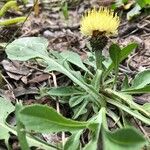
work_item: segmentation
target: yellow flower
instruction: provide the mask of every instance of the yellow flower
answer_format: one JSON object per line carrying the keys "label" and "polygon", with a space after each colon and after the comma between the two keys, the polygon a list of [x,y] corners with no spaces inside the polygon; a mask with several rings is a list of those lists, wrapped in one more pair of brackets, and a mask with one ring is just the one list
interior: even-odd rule
{"label": "yellow flower", "polygon": [[81,25],[80,29],[82,34],[84,35],[91,36],[97,32],[102,33],[108,36],[110,35],[117,34],[117,29],[119,25],[120,21],[119,22],[119,17],[113,11],[108,9],[109,8],[101,7],[100,6],[99,10],[94,9],[89,11],[82,17],[81,21]]}

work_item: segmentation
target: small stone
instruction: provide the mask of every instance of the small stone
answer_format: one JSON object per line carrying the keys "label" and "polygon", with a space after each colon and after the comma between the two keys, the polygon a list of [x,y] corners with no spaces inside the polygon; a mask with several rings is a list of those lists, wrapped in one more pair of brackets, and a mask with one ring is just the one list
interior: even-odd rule
{"label": "small stone", "polygon": [[48,30],[46,30],[43,32],[43,36],[46,38],[53,38],[54,37],[54,33]]}

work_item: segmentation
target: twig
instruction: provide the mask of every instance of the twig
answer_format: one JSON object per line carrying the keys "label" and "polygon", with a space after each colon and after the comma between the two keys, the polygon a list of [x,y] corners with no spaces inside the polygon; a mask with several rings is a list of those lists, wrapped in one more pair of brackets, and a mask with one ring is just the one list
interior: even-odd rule
{"label": "twig", "polygon": [[148,140],[150,141],[150,139],[147,133],[143,127],[142,128],[141,122],[139,122],[134,118],[135,123],[136,123],[141,131],[142,133],[143,131],[143,133]]}
{"label": "twig", "polygon": [[[58,88],[57,87],[57,82],[56,75],[53,73],[51,73],[52,79],[53,77],[54,87]],[[60,107],[58,97],[56,97],[56,109],[59,114],[60,112]],[[64,147],[65,143],[65,134],[66,133],[62,132],[62,144]]]}

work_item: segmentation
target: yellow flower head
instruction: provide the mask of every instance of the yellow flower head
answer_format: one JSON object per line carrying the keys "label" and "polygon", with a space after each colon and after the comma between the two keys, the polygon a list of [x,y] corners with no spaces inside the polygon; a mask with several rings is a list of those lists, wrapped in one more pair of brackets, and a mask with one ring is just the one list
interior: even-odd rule
{"label": "yellow flower head", "polygon": [[120,21],[119,22],[119,18],[112,10],[108,10],[110,9],[104,7],[100,7],[99,10],[94,9],[89,11],[82,17],[81,21],[81,25],[80,29],[82,34],[89,36],[91,36],[97,32],[97,31],[106,35],[112,35],[117,33],[117,29],[119,25]]}

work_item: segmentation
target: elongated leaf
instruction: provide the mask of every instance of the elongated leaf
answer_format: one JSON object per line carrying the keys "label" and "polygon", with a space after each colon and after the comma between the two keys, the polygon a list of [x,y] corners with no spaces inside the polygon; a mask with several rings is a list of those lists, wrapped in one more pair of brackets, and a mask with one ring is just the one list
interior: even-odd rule
{"label": "elongated leaf", "polygon": [[146,70],[142,72],[141,72],[136,76],[132,82],[132,84],[131,88],[137,89],[142,88],[147,85],[150,84],[150,70]]}
{"label": "elongated leaf", "polygon": [[[0,118],[0,139],[5,139],[5,142],[8,147],[8,143],[9,133],[10,132],[17,136],[17,133],[15,129],[13,129],[15,128],[10,126],[10,124],[8,127],[5,121],[8,115],[15,110],[15,108],[11,103],[10,101],[5,99],[1,97],[0,98],[0,115],[1,113]],[[27,140],[30,146],[34,146],[42,149],[51,150],[56,150],[56,147],[54,145],[48,144],[34,138],[35,137],[27,136]]]}
{"label": "elongated leaf", "polygon": [[17,134],[21,148],[21,149],[30,150],[29,147],[28,143],[27,142],[25,128],[23,124],[22,123],[21,121],[20,123],[19,114],[20,109],[21,111],[22,105],[21,103],[17,103],[16,106],[15,113],[16,117],[17,129]]}
{"label": "elongated leaf", "polygon": [[74,96],[69,99],[69,104],[72,108],[73,107],[79,104],[83,101],[85,96],[84,96],[78,95],[80,96]]}
{"label": "elongated leaf", "polygon": [[88,103],[88,101],[85,101],[80,104],[80,105],[73,108],[74,114],[72,118],[75,119],[76,119],[81,115],[85,114],[87,111],[86,106]]}
{"label": "elongated leaf", "polygon": [[128,88],[124,89],[123,88],[123,92],[130,93],[130,94],[145,93],[149,93],[150,91],[150,84],[149,86],[150,82],[150,70],[146,70],[142,72],[141,72],[138,74],[136,76],[133,80],[132,82],[132,86]]}
{"label": "elongated leaf", "polygon": [[146,103],[142,106],[143,108],[143,109],[147,110],[150,114],[150,103]]}
{"label": "elongated leaf", "polygon": [[66,60],[79,67],[80,68],[81,68],[86,71],[89,72],[89,71],[83,63],[79,55],[78,54],[71,51],[63,51],[61,54],[62,57]]}
{"label": "elongated leaf", "polygon": [[[137,44],[135,43],[131,43],[133,44],[130,44],[125,47],[121,50],[121,55],[119,63],[122,62],[126,57],[127,59],[127,57],[137,46]],[[110,65],[104,73],[104,78],[106,78],[109,73],[110,72],[111,72],[114,67],[114,65],[112,62]]]}
{"label": "elongated leaf", "polygon": [[121,50],[121,53],[120,62],[124,60],[124,59],[128,57],[129,53],[130,55],[132,51],[136,48],[137,48],[138,44],[134,43],[132,43],[128,45]]}
{"label": "elongated leaf", "polygon": [[125,79],[123,81],[122,86],[122,90],[129,88],[129,82],[128,77],[129,76],[125,75]]}
{"label": "elongated leaf", "polygon": [[6,119],[9,114],[15,110],[15,108],[10,101],[7,100],[1,97],[0,98],[0,139],[2,140],[4,139],[5,141],[5,145],[6,143],[7,147],[9,147],[8,143],[9,135],[9,130],[6,128],[8,128],[6,124]]}
{"label": "elongated leaf", "polygon": [[120,47],[116,44],[114,44],[110,46],[109,51],[110,56],[114,64],[114,65],[116,69],[119,65],[119,64],[121,57],[121,51]]}
{"label": "elongated leaf", "polygon": [[0,140],[5,140],[5,144],[7,145],[7,149],[9,147],[8,142],[9,136],[10,136],[9,132],[10,132],[9,128],[6,124],[6,119],[9,114],[15,110],[15,108],[10,101],[9,101],[4,98],[0,97],[0,115],[1,113],[0,118]]}
{"label": "elongated leaf", "polygon": [[137,89],[135,88],[128,88],[123,90],[122,92],[129,94],[139,94],[150,93],[150,85],[148,85],[142,88]]}
{"label": "elongated leaf", "polygon": [[80,145],[80,137],[82,133],[82,129],[81,131],[76,132],[78,133],[73,133],[69,138],[65,144],[64,149],[65,150],[79,150],[80,148],[79,149]]}
{"label": "elongated leaf", "polygon": [[48,45],[48,41],[44,38],[36,37],[23,37],[25,38],[21,38],[14,41],[6,47],[6,52],[8,56],[9,59],[14,60],[26,61],[30,59],[37,58],[35,57],[40,57],[47,56],[48,54],[46,50]]}
{"label": "elongated leaf", "polygon": [[118,130],[114,132],[109,132],[105,130],[104,131],[103,141],[104,143],[104,150],[141,150],[141,149],[146,143],[146,141],[144,137],[137,131],[133,128],[125,128]]}
{"label": "elongated leaf", "polygon": [[31,106],[27,106],[20,111],[20,119],[21,121],[25,126],[28,130],[33,130],[37,132],[45,133],[54,132],[67,131],[74,132],[79,130],[84,129],[88,127],[88,124],[85,122],[80,122],[68,119],[59,114],[52,108],[47,106],[39,105],[33,105]]}
{"label": "elongated leaf", "polygon": [[52,88],[48,90],[47,94],[53,96],[68,96],[82,94],[86,93],[74,87],[70,87],[72,86],[68,87],[64,87]]}
{"label": "elongated leaf", "polygon": [[[149,125],[150,125],[150,118],[149,117],[145,117],[145,116],[136,111],[131,109],[131,108],[124,105],[119,102],[118,102],[115,100],[111,99],[107,99],[107,102],[119,108],[133,116],[145,123]],[[145,110],[147,113],[149,112]],[[143,108],[142,111],[144,110]]]}
{"label": "elongated leaf", "polygon": [[9,143],[8,142],[10,134],[9,136],[9,130],[6,129],[2,127],[1,126],[0,124],[0,140],[4,140],[7,147],[8,149],[9,147]]}
{"label": "elongated leaf", "polygon": [[98,146],[99,139],[102,123],[102,119],[103,111],[105,111],[105,108],[101,108],[100,112],[98,114],[95,118],[95,120],[91,120],[94,122],[99,124],[96,126],[96,129],[92,136],[91,140],[89,142],[83,149],[84,150],[95,150],[100,149],[96,146]]}

